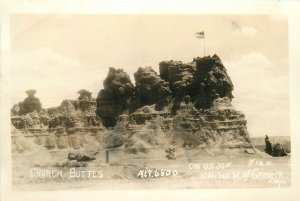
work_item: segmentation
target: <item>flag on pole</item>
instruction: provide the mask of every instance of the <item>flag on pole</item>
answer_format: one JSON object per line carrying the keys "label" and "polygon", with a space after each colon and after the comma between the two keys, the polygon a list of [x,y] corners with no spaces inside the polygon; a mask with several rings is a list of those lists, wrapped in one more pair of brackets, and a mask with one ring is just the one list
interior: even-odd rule
{"label": "flag on pole", "polygon": [[195,33],[197,38],[204,39],[203,42],[203,56],[205,56],[205,35],[204,30],[200,31],[199,31]]}
{"label": "flag on pole", "polygon": [[205,36],[204,31],[200,31],[195,33],[197,38],[205,38]]}

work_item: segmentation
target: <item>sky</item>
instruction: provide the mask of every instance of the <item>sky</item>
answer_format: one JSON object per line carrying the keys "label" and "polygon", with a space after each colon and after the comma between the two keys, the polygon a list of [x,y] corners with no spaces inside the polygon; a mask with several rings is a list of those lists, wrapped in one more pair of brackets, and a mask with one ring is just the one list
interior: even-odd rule
{"label": "sky", "polygon": [[191,62],[194,57],[203,56],[204,40],[195,37],[195,32],[205,30],[205,55],[217,54],[223,62],[234,85],[233,95],[235,96],[232,103],[235,108],[245,113],[248,124],[248,130],[251,136],[263,136],[267,134],[276,136],[289,135],[289,81],[288,58],[288,22],[286,16],[272,15],[128,15],[106,15],[76,14],[70,15],[48,14],[15,14],[10,16],[11,60],[11,76],[12,104],[22,101],[26,97],[25,90],[30,89],[37,89],[36,95],[40,100],[44,108],[58,106],[65,99],[77,99],[79,89],[86,89],[92,92],[94,98],[103,87],[103,82],[108,72],[108,67],[122,68],[130,75],[134,84],[133,74],[139,67],[150,66],[159,73],[158,68],[159,62],[166,60],[180,60],[184,62]]}

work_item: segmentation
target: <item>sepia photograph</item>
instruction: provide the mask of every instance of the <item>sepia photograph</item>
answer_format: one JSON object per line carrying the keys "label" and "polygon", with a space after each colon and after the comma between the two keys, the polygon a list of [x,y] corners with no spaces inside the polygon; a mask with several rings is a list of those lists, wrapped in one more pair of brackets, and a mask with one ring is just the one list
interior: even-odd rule
{"label": "sepia photograph", "polygon": [[[176,13],[168,12],[151,13],[143,12],[82,12],[72,12],[61,10],[54,12],[44,12],[42,8],[28,12],[27,4],[21,4],[27,12],[21,12],[17,6],[1,18],[1,67],[1,130],[1,188],[8,186],[3,194],[14,194],[29,200],[38,200],[38,194],[45,198],[55,194],[63,195],[60,200],[68,200],[63,193],[72,192],[72,199],[94,200],[93,193],[103,196],[103,200],[113,200],[111,196],[131,193],[137,197],[129,200],[136,200],[145,192],[149,200],[153,191],[153,200],[165,199],[180,193],[176,200],[183,198],[194,200],[201,195],[201,200],[213,200],[209,195],[233,194],[233,198],[221,196],[220,200],[240,200],[243,192],[254,195],[250,200],[268,200],[267,194],[295,195],[296,176],[294,166],[298,153],[295,149],[296,135],[294,126],[297,118],[295,98],[295,55],[291,38],[296,37],[292,28],[293,18],[286,12],[235,13],[197,12]],[[161,194],[157,192],[168,190]]]}
{"label": "sepia photograph", "polygon": [[89,189],[210,188],[286,187],[290,185],[290,149],[288,74],[288,29],[286,16],[255,15],[43,15],[10,15],[11,39],[11,80],[12,84],[11,129],[13,187],[20,190],[52,190],[74,188]]}

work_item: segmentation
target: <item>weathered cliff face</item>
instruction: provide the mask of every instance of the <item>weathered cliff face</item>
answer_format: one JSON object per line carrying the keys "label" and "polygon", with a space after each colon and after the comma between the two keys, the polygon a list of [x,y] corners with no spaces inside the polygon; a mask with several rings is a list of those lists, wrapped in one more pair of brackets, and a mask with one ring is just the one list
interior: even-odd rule
{"label": "weathered cliff face", "polygon": [[[172,145],[190,148],[203,147],[212,145],[222,147],[236,148],[241,147],[251,147],[244,116],[241,112],[235,110],[231,104],[233,85],[230,78],[227,73],[226,69],[217,55],[200,58],[196,58],[190,63],[185,64],[179,61],[164,61],[159,64],[160,76],[150,67],[141,68],[134,74],[136,86],[131,89],[131,94],[127,93],[125,100],[120,104],[122,109],[117,109],[118,112],[109,112],[105,107],[110,104],[97,104],[97,112],[103,117],[110,118],[114,118],[114,123],[109,126],[113,126],[119,122],[127,122],[123,133],[132,133],[127,136],[131,136],[135,133],[141,133],[147,124],[154,124],[162,130],[165,136],[162,139]],[[125,98],[106,94],[101,90],[97,99],[104,100],[109,100],[114,105]],[[121,79],[114,76],[110,72],[107,79],[111,80],[116,79]],[[130,106],[129,114],[127,108],[128,102]],[[126,83],[130,83],[127,78]],[[124,142],[127,147],[129,146]]]}
{"label": "weathered cliff face", "polygon": [[192,84],[191,96],[194,101],[196,109],[198,109],[211,107],[213,102],[217,98],[229,97],[230,101],[233,97],[232,93],[233,85],[230,78],[227,74],[226,68],[225,68],[220,59],[216,54],[212,57],[208,57],[200,58],[195,59],[196,65],[196,71],[194,74]]}
{"label": "weathered cliff face", "polygon": [[185,95],[189,95],[191,91],[192,82],[193,80],[193,76],[196,70],[196,66],[195,62],[190,63],[188,64],[184,64],[180,61],[164,61],[159,64],[159,66],[160,74],[161,78],[170,83],[173,96],[178,100],[181,100]]}
{"label": "weathered cliff face", "polygon": [[135,87],[133,95],[131,99],[131,106],[130,111],[133,112],[142,107],[146,105],[151,105],[156,104],[156,109],[159,110],[163,110],[168,103],[170,98],[171,92],[169,88],[169,83],[165,81],[159,76],[157,74],[151,67],[147,67],[143,68],[141,66],[135,74],[134,73],[135,81]]}
{"label": "weathered cliff face", "polygon": [[212,57],[195,58],[192,63],[184,64],[179,61],[165,61],[160,63],[160,76],[165,80],[171,84],[172,93],[174,98],[173,112],[176,112],[184,96],[189,95],[193,103],[197,109],[206,109],[210,107],[215,99],[219,97],[227,97],[231,99],[233,98],[232,94],[233,86],[229,76],[228,77],[226,69],[223,65],[220,59],[216,54]]}
{"label": "weathered cliff face", "polygon": [[227,97],[222,98],[218,98],[214,100],[212,105],[210,109],[204,111],[203,115],[205,120],[205,127],[208,132],[217,134],[222,147],[236,148],[245,147],[251,148],[251,144],[249,134],[246,126],[247,122],[245,116],[242,112],[238,111],[231,105],[231,100]]}
{"label": "weathered cliff face", "polygon": [[[20,129],[54,129],[58,127],[62,127],[66,129],[70,128],[79,127],[91,127],[98,126],[102,123],[97,117],[95,113],[96,107],[96,101],[91,97],[91,93],[85,90],[82,90],[77,93],[81,94],[77,100],[64,100],[59,107],[55,107],[46,109],[39,108],[35,108],[30,112],[24,114],[17,109],[26,103],[27,99],[20,103],[15,105],[12,109],[12,123],[15,128]],[[38,98],[34,98],[38,100]]]}
{"label": "weathered cliff face", "polygon": [[17,129],[32,128],[40,128],[47,127],[48,122],[47,117],[47,113],[42,107],[39,99],[34,96],[36,92],[36,90],[32,89],[26,91],[27,96],[23,101],[16,104],[15,104],[11,110],[12,122],[13,126]]}
{"label": "weathered cliff face", "polygon": [[133,90],[133,85],[128,74],[123,71],[122,69],[118,69],[110,68],[107,78],[104,81],[104,89],[100,90],[100,91],[96,100],[97,104],[96,114],[100,117],[103,123],[107,127],[111,127],[115,125],[117,120],[117,117],[129,109],[129,101],[131,97]]}
{"label": "weathered cliff face", "polygon": [[[64,100],[59,107],[42,109],[37,98],[33,97],[34,92],[30,93],[28,98],[13,107],[12,112],[12,123],[16,130],[25,130],[32,133],[40,133],[45,132],[47,137],[41,142],[49,149],[71,147],[77,149],[82,147],[88,136],[92,136],[103,148],[116,148],[122,146],[131,153],[143,152],[147,153],[153,148],[169,148],[170,146],[183,147],[190,149],[211,147],[226,148],[251,148],[251,144],[247,130],[245,116],[242,112],[237,111],[231,104],[233,85],[227,72],[219,57],[215,55],[201,58],[195,58],[192,62],[185,64],[179,61],[164,61],[159,64],[160,76],[150,67],[140,67],[134,75],[135,81],[135,87],[131,81],[129,75],[121,69],[110,68],[107,77],[104,81],[104,89],[100,90],[96,100],[93,99],[90,92],[86,90],[80,90],[78,100]],[[19,108],[27,108],[25,113]]]}
{"label": "weathered cliff face", "polygon": [[111,67],[109,73],[104,83],[104,89],[101,90],[97,98],[97,113],[102,120],[105,126],[114,126],[119,115],[126,113],[131,113],[146,105],[155,105],[155,109],[159,111],[163,110],[168,111],[175,115],[180,107],[181,103],[185,101],[184,98],[189,97],[189,102],[198,110],[209,109],[212,105],[214,100],[218,98],[228,97],[231,101],[233,97],[232,93],[233,85],[227,72],[220,59],[217,55],[200,58],[195,58],[191,63],[185,64],[180,61],[164,61],[159,64],[160,76],[150,67],[140,67],[134,75],[135,79],[135,87],[132,85],[128,75],[122,70],[116,70]]}
{"label": "weathered cliff face", "polygon": [[64,100],[60,106],[46,109],[34,110],[31,112],[26,114],[18,113],[16,109],[20,105],[25,104],[22,102],[13,107],[11,116],[13,130],[12,132],[14,137],[21,133],[30,138],[35,138],[36,143],[45,146],[47,149],[60,148],[60,149],[69,147],[77,149],[81,148],[87,136],[86,133],[93,135],[95,135],[99,132],[105,132],[106,129],[102,126],[100,119],[97,117],[95,112],[96,108],[96,101],[91,97],[91,93],[86,90],[79,90],[80,97],[76,100]]}
{"label": "weathered cliff face", "polygon": [[23,101],[19,103],[14,105],[11,111],[12,114],[15,115],[25,115],[32,112],[37,111],[37,112],[41,111],[42,107],[39,99],[34,96],[36,92],[36,90],[30,89],[32,90],[27,90],[26,93],[29,96],[23,100],[25,101]]}
{"label": "weathered cliff face", "polygon": [[95,114],[96,107],[96,103],[94,99],[89,101],[85,100],[64,100],[60,106],[54,108],[50,108],[46,111],[48,111],[49,121],[48,126],[51,130],[51,128],[63,127],[67,129],[70,128],[76,128],[81,127],[79,128],[100,126],[100,122]]}

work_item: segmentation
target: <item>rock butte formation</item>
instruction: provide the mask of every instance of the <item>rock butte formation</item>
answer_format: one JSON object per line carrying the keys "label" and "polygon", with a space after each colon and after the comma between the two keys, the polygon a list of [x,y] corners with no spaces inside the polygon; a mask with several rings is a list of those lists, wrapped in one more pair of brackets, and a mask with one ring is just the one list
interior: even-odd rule
{"label": "rock butte formation", "polygon": [[[252,147],[246,127],[246,122],[244,114],[234,109],[231,104],[233,85],[218,55],[194,58],[192,62],[185,64],[180,61],[164,61],[159,64],[159,75],[150,67],[140,67],[134,75],[135,87],[131,81],[129,75],[122,69],[110,68],[107,77],[104,81],[104,87],[100,91],[95,101],[87,90],[79,90],[80,97],[76,100],[64,100],[58,108],[41,109],[40,104],[28,104],[27,99],[33,100],[31,95],[20,103],[15,105],[12,110],[12,123],[14,127],[26,133],[43,132],[53,134],[41,143],[48,148],[62,148],[71,147],[77,149],[83,146],[85,140],[84,136],[92,136],[104,148],[115,148],[123,146],[128,153],[147,152],[153,148],[167,148],[171,146],[190,148],[203,148],[211,146],[227,148],[248,148]],[[39,99],[35,98],[31,103],[39,103]],[[28,109],[21,109],[23,107]]]}
{"label": "rock butte formation", "polygon": [[96,113],[101,119],[104,125],[109,126],[115,126],[117,117],[128,110],[129,106],[129,101],[133,91],[133,85],[128,74],[121,69],[116,70],[116,69],[110,67],[108,75],[103,84],[104,88],[99,93],[97,99],[97,106]]}
{"label": "rock butte formation", "polygon": [[31,113],[31,112],[35,111],[39,112],[42,108],[41,104],[39,99],[34,96],[37,90],[31,89],[25,92],[28,96],[25,100],[17,105],[16,104],[13,111],[12,109],[13,114],[26,115],[27,113]]}
{"label": "rock butte formation", "polygon": [[[17,129],[35,129],[46,128],[51,129],[59,127],[63,127],[67,129],[75,127],[85,127],[98,126],[100,122],[97,118],[95,112],[96,108],[96,104],[95,100],[91,98],[91,93],[86,90],[81,90],[77,93],[81,94],[77,100],[64,100],[59,107],[44,109],[32,106],[31,108],[35,108],[30,113],[27,109],[27,113],[22,112],[23,110],[21,109],[26,103],[30,96],[25,99],[24,101],[14,105],[11,111],[12,117],[12,122],[13,126]],[[39,103],[39,99],[34,97],[37,103]]]}
{"label": "rock butte formation", "polygon": [[64,148],[71,147],[77,149],[83,147],[82,141],[87,140],[82,135],[86,133],[89,134],[96,133],[103,130],[100,119],[95,115],[96,105],[96,101],[91,97],[91,93],[86,90],[80,90],[78,100],[63,100],[60,106],[46,109],[34,110],[31,112],[25,114],[21,113],[19,109],[24,103],[27,98],[24,101],[14,105],[11,111],[11,118],[13,130],[12,135],[17,134],[20,130],[26,137],[35,137],[38,144],[44,144],[44,146],[50,149],[55,148]]}

